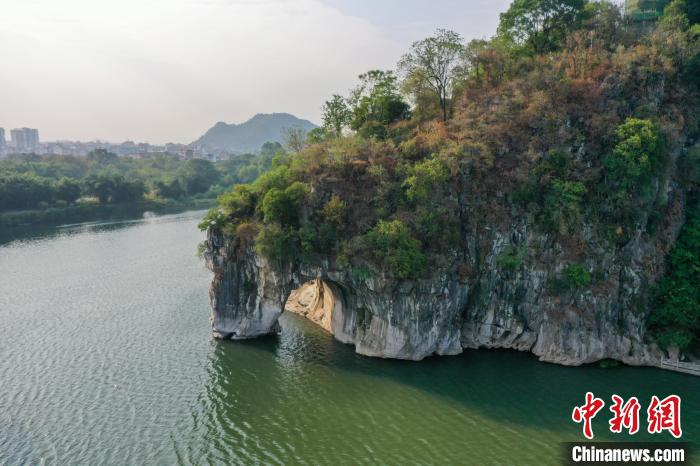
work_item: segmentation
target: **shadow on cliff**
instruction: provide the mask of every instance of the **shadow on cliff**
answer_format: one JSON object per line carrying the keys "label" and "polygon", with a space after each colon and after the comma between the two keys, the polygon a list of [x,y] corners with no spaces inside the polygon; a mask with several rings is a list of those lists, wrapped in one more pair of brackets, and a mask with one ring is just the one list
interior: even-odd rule
{"label": "shadow on cliff", "polygon": [[[249,358],[254,354],[261,364],[274,364],[276,368],[264,372],[265,384],[282,384],[275,377],[304,378],[303,372],[317,371],[330,379],[339,371],[384,380],[407,389],[418,390],[452,404],[466,416],[487,418],[506,425],[523,425],[567,435],[573,440],[580,437],[581,427],[569,420],[573,406],[583,404],[585,393],[590,391],[606,401],[605,413],[594,420],[599,438],[606,439],[609,401],[613,393],[626,397],[637,396],[645,408],[651,395],[665,396],[673,392],[683,397],[685,434],[700,434],[700,378],[655,369],[622,366],[605,369],[597,366],[567,367],[539,362],[533,355],[509,350],[467,350],[460,356],[434,357],[418,362],[376,359],[357,355],[352,346],[339,343],[323,330],[299,316],[284,314],[281,320],[283,330],[280,335],[240,342],[218,341],[214,352],[216,370],[231,373],[238,367],[251,364]],[[218,373],[217,380],[231,380]],[[646,434],[640,432],[635,439],[644,439]],[[667,439],[656,435],[655,440]]]}

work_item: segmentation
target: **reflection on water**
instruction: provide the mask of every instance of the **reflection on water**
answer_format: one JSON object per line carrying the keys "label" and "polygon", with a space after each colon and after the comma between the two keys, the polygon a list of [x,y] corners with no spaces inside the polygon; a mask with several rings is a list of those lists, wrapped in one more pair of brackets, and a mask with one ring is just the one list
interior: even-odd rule
{"label": "reflection on water", "polygon": [[[506,351],[469,351],[458,357],[434,358],[418,363],[363,358],[300,316],[284,314],[280,336],[245,342],[215,341],[210,338],[207,291],[210,275],[195,256],[196,243],[203,238],[195,227],[202,212],[123,222],[75,225],[30,238],[16,238],[0,247],[0,321],[3,325],[0,354],[0,464],[74,463],[87,464],[230,464],[234,463],[383,464],[558,464],[559,442],[581,439],[580,427],[568,420],[573,405],[581,403],[587,390],[607,400],[613,392],[646,400],[653,394],[679,393],[683,398],[683,430],[687,439],[700,438],[700,378],[642,368],[569,368],[540,363],[530,355]],[[614,439],[606,430],[607,415],[599,415],[593,426],[600,439]]]}
{"label": "reflection on water", "polygon": [[[213,351],[206,397],[207,442],[198,452],[211,458],[236,458],[243,462],[308,460],[312,463],[333,463],[333,459],[344,458],[349,462],[377,462],[402,464],[409,460],[422,464],[440,461],[460,465],[467,457],[481,464],[557,464],[560,442],[581,440],[580,427],[568,420],[573,405],[582,403],[586,390],[608,400],[613,393],[648,400],[652,394],[678,393],[683,397],[685,437],[691,439],[700,434],[700,383],[693,377],[646,368],[570,368],[540,363],[530,355],[508,351],[468,351],[460,357],[434,358],[419,363],[372,359],[357,356],[350,347],[334,341],[329,335],[297,315],[284,314],[281,336],[252,342],[217,342]],[[621,440],[607,432],[607,411],[593,421],[599,440]],[[641,432],[635,440],[661,440]]]}
{"label": "reflection on water", "polygon": [[[16,241],[25,242],[70,236],[81,233],[93,233],[113,231],[149,222],[155,223],[172,222],[180,222],[183,216],[192,216],[190,212],[184,214],[159,216],[152,212],[148,211],[140,214],[124,214],[119,218],[115,219],[57,225],[34,225],[22,226],[6,229],[0,229],[0,246]],[[195,211],[197,216],[201,217],[205,211]]]}

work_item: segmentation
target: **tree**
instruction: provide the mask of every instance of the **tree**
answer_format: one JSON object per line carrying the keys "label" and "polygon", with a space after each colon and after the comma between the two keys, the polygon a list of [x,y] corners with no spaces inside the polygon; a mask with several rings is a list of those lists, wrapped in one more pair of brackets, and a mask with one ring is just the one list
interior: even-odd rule
{"label": "tree", "polygon": [[430,158],[417,163],[411,168],[411,175],[404,181],[403,185],[406,190],[406,195],[409,201],[414,202],[422,202],[427,200],[433,194],[435,190],[441,187],[449,179],[449,172],[447,167],[439,158]]}
{"label": "tree", "polygon": [[553,178],[549,184],[545,187],[545,192],[540,219],[547,227],[562,234],[567,234],[574,230],[580,219],[582,214],[583,202],[586,191],[584,184],[578,181],[570,181],[557,178]]}
{"label": "tree", "polygon": [[286,154],[285,148],[278,142],[267,142],[261,146],[259,159],[256,165],[259,173],[269,170],[273,163],[273,160],[283,158]]}
{"label": "tree", "polygon": [[[397,121],[410,118],[410,109],[399,93],[398,89],[397,78],[392,71],[372,70],[359,76],[361,82],[352,92],[348,102],[351,108],[352,114],[350,125],[353,130],[366,134],[375,135],[381,138],[386,134],[386,126]],[[382,130],[377,129],[377,124],[382,126]],[[366,130],[371,127],[371,131]]]}
{"label": "tree", "polygon": [[182,197],[186,194],[178,178],[169,177],[165,177],[162,179],[154,182],[154,187],[160,197],[170,199],[177,199]]}
{"label": "tree", "polygon": [[339,196],[334,194],[331,198],[325,205],[322,210],[322,214],[325,222],[335,227],[341,227],[345,225],[346,221],[348,207],[346,202],[342,200]]}
{"label": "tree", "polygon": [[479,84],[483,81],[490,83],[498,83],[503,79],[512,61],[510,58],[512,43],[501,37],[497,37],[489,41],[481,40],[473,40],[468,43],[463,52],[463,56],[465,68],[465,72],[469,77],[473,77]]}
{"label": "tree", "polygon": [[318,127],[309,131],[306,136],[306,143],[307,145],[311,144],[315,144],[319,143],[323,141],[327,138],[327,134],[326,130],[322,127]]}
{"label": "tree", "polygon": [[144,193],[145,195],[146,189],[145,184],[140,180],[129,180],[119,176],[115,178],[114,190],[112,194],[111,201],[117,203],[127,203],[142,200]]}
{"label": "tree", "polygon": [[629,118],[614,131],[618,142],[614,147],[611,154],[605,159],[604,163],[608,179],[615,183],[618,188],[630,192],[639,188],[641,183],[651,177],[660,160],[663,144],[662,137],[657,127],[651,121],[633,118]]}
{"label": "tree", "polygon": [[[589,33],[585,36],[587,40],[589,48],[597,46],[604,50],[613,51],[617,48],[624,34],[623,19],[621,8],[617,5],[607,1],[593,1],[586,4],[583,10],[582,21],[582,28]],[[592,37],[590,33],[595,34]]]}
{"label": "tree", "polygon": [[302,151],[305,146],[306,140],[306,131],[302,128],[294,127],[284,129],[285,139],[285,144],[286,148],[292,152],[298,153]]}
{"label": "tree", "polygon": [[299,223],[299,211],[306,196],[307,188],[303,183],[297,181],[293,183],[285,189],[273,188],[268,191],[262,199],[261,208],[264,218],[266,222],[276,222],[284,226],[297,226]]}
{"label": "tree", "polygon": [[88,194],[97,197],[101,203],[113,202],[117,203],[137,201],[141,199],[146,190],[144,183],[139,180],[128,180],[121,175],[110,173],[101,173],[88,176],[83,182],[84,191]]}
{"label": "tree", "polygon": [[62,177],[55,185],[55,195],[56,199],[69,203],[75,202],[81,196],[81,188],[79,182],[74,179],[66,177]]}
{"label": "tree", "polygon": [[277,154],[284,151],[283,145],[278,142],[266,142],[261,146],[260,153],[262,156],[271,158]]}
{"label": "tree", "polygon": [[568,31],[574,30],[580,23],[583,16],[583,10],[586,4],[586,0],[514,0],[508,10],[500,15],[498,30],[499,35],[509,39],[516,44],[530,49],[533,54],[540,54],[556,50],[560,48]]}
{"label": "tree", "polygon": [[399,64],[399,68],[404,71],[407,78],[412,78],[419,83],[426,85],[435,92],[438,98],[442,114],[443,121],[447,120],[447,112],[448,104],[453,88],[462,68],[461,63],[464,47],[461,36],[455,32],[443,29],[438,29],[434,36],[413,43],[410,52],[403,57]]}
{"label": "tree", "polygon": [[49,203],[54,195],[54,191],[52,183],[50,179],[36,176],[32,174],[12,174],[8,176],[0,176],[0,210],[10,210],[31,208],[35,208],[41,203]]}
{"label": "tree", "polygon": [[468,67],[468,72],[475,77],[477,81],[480,81],[482,69],[482,56],[489,46],[489,42],[482,39],[474,39],[467,44],[463,53],[465,61]]}
{"label": "tree", "polygon": [[323,127],[327,134],[331,134],[336,138],[341,136],[343,128],[349,124],[352,114],[347,104],[346,100],[341,96],[337,94],[332,96],[331,100],[325,102],[322,108],[323,116]]}
{"label": "tree", "polygon": [[178,171],[178,177],[185,191],[191,195],[205,192],[219,180],[220,174],[210,161],[202,159],[194,159],[186,161]]}
{"label": "tree", "polygon": [[365,239],[368,246],[372,248],[375,255],[381,258],[395,276],[402,279],[411,278],[419,278],[427,269],[427,258],[421,250],[421,243],[413,237],[408,227],[401,220],[385,221],[380,220],[377,225],[366,234]]}
{"label": "tree", "polygon": [[603,159],[604,175],[604,187],[607,191],[608,211],[608,218],[619,222],[628,223],[638,220],[652,199],[653,190],[651,180],[656,174],[662,160],[665,142],[659,128],[649,120],[629,118],[615,130],[615,134],[617,142],[610,153]]}
{"label": "tree", "polygon": [[114,186],[115,182],[114,177],[107,174],[91,174],[83,180],[83,189],[86,194],[97,197],[100,203],[107,203],[110,199],[114,191]]}
{"label": "tree", "polygon": [[105,149],[96,149],[87,154],[87,158],[88,162],[97,164],[102,165],[112,164],[118,161],[118,156],[115,154]]}

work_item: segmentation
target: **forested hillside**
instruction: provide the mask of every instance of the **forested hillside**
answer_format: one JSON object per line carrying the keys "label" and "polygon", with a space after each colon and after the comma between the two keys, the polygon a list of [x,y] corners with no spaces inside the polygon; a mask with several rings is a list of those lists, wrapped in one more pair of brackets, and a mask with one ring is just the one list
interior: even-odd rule
{"label": "forested hillside", "polygon": [[[488,248],[499,251],[495,266],[500,280],[519,282],[524,275],[547,277],[536,292],[574,313],[592,312],[584,302],[598,303],[619,293],[606,312],[646,314],[647,338],[689,353],[700,340],[700,243],[697,236],[698,189],[700,185],[700,149],[697,145],[700,74],[700,27],[694,2],[677,0],[668,3],[660,20],[647,31],[624,19],[618,7],[607,1],[564,0],[555,2],[515,0],[502,16],[494,38],[464,43],[459,33],[443,30],[414,44],[394,70],[372,70],[360,76],[358,86],[345,96],[335,95],[324,106],[324,127],[311,132],[303,148],[288,154],[252,184],[239,185],[220,197],[220,208],[211,211],[201,226],[224,235],[242,252],[248,244],[282,270],[287,264],[318,264],[327,261],[351,268],[354,278],[378,275],[416,282],[446,271],[472,287],[486,288],[485,266]],[[526,294],[517,287],[505,299],[513,314]],[[453,273],[449,267],[455,261],[462,261]]]}

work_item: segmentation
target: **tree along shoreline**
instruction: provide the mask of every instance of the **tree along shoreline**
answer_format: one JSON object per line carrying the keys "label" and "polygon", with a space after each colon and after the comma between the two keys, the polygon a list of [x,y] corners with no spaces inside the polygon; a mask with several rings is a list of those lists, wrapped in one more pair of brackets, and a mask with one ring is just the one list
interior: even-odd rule
{"label": "tree along shoreline", "polygon": [[216,198],[193,198],[177,200],[168,199],[150,200],[144,200],[135,202],[102,204],[94,203],[86,203],[60,207],[50,207],[43,209],[4,212],[0,213],[0,229],[9,229],[40,225],[57,225],[74,222],[80,222],[132,217],[147,212],[153,212],[162,214],[169,213],[176,213],[188,210],[206,209],[216,205]]}

